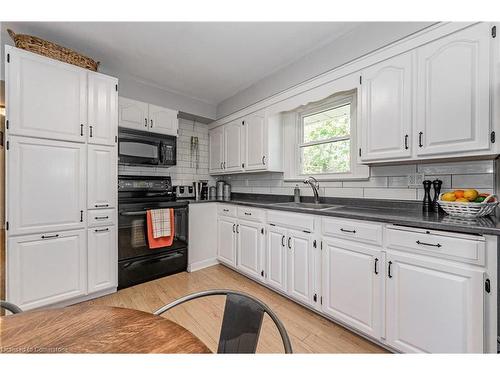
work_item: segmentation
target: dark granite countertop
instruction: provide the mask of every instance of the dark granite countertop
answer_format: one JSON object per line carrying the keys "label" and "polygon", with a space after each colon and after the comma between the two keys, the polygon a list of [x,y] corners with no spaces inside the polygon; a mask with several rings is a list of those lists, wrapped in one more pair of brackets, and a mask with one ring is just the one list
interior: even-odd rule
{"label": "dark granite countertop", "polygon": [[[252,194],[233,194],[233,199],[228,201],[224,200],[213,200],[191,201],[190,204],[217,202],[262,208],[334,217],[371,221],[431,229],[474,234],[483,234],[500,235],[500,220],[498,216],[487,216],[472,220],[466,220],[443,214],[423,214],[421,207],[421,203],[413,201],[391,201],[370,199],[326,198],[321,202],[341,206],[334,209],[324,210],[290,207],[275,205],[277,203],[290,202],[291,198],[287,196]],[[303,201],[310,202],[310,197],[303,197]]]}

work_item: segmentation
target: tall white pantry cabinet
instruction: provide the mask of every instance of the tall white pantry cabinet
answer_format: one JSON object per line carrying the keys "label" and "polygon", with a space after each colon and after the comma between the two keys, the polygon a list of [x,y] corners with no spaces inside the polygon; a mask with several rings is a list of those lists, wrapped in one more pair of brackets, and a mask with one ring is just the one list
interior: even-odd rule
{"label": "tall white pantry cabinet", "polygon": [[41,56],[9,46],[5,46],[6,104],[6,250],[6,285],[7,299],[26,310],[52,305],[63,305],[77,302],[117,291],[117,193],[118,79]]}

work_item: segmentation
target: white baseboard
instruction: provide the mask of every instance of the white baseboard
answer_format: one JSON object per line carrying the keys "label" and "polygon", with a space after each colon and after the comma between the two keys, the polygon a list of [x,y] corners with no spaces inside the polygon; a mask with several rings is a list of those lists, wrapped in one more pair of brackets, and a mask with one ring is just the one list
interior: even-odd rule
{"label": "white baseboard", "polygon": [[188,272],[192,272],[205,268],[215,265],[219,264],[219,262],[215,256],[214,258],[212,258],[197,262],[188,265],[187,270]]}

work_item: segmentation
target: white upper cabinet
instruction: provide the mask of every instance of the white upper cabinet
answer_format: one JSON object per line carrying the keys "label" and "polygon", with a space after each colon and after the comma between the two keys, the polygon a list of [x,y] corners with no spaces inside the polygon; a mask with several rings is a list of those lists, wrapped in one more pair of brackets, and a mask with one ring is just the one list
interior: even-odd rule
{"label": "white upper cabinet", "polygon": [[156,133],[164,134],[168,135],[177,136],[178,132],[178,111],[173,110],[166,108],[153,105],[149,104],[149,121],[150,131]]}
{"label": "white upper cabinet", "polygon": [[387,344],[404,352],[460,353],[483,352],[484,330],[484,271],[471,266],[459,265],[426,257],[414,255],[401,255],[394,253],[387,253],[386,304],[386,334]]}
{"label": "white upper cabinet", "polygon": [[119,97],[119,109],[118,113],[119,119],[119,126],[133,129],[147,131],[149,126],[148,115],[148,104],[143,102],[122,97]]}
{"label": "white upper cabinet", "polygon": [[88,142],[92,144],[107,145],[113,145],[116,143],[117,131],[118,99],[118,79],[97,73],[89,72],[88,75]]}
{"label": "white upper cabinet", "polygon": [[116,207],[117,197],[117,151],[115,147],[88,145],[88,184],[87,205],[88,209],[107,208]]}
{"label": "white upper cabinet", "polygon": [[243,132],[241,123],[237,121],[224,126],[224,151],[225,159],[223,163],[223,167],[224,171],[229,172],[240,171],[243,169],[242,158],[242,138]]}
{"label": "white upper cabinet", "polygon": [[120,127],[122,127],[168,135],[177,136],[178,132],[178,111],[167,108],[154,105],[131,99],[120,97],[119,100],[119,118],[118,123]]}
{"label": "white upper cabinet", "polygon": [[414,53],[410,52],[392,58],[365,69],[362,73],[361,95],[362,99],[361,107],[362,119],[362,147],[361,161],[407,158],[411,156],[412,100],[412,85]]}
{"label": "white upper cabinet", "polygon": [[437,155],[466,153],[488,149],[490,144],[490,52],[491,30],[489,24],[482,23],[427,44],[417,49],[417,108],[415,140],[417,155]]}
{"label": "white upper cabinet", "polygon": [[223,168],[224,154],[224,127],[221,126],[210,131],[209,134],[209,172],[214,173],[222,172]]}
{"label": "white upper cabinet", "polygon": [[7,177],[9,235],[14,235],[80,228],[84,227],[86,203],[86,145],[72,142],[66,142],[13,136],[9,140],[9,165]]}
{"label": "white upper cabinet", "polygon": [[19,305],[21,309],[26,310],[48,305],[84,295],[87,293],[87,254],[85,229],[79,230],[11,237],[8,241],[7,272],[8,276],[7,285],[7,299],[11,302]]}
{"label": "white upper cabinet", "polygon": [[87,71],[77,67],[15,48],[7,46],[6,51],[7,56],[6,71],[6,86],[9,129],[9,134],[81,142],[85,142],[86,138],[87,116]]}
{"label": "white upper cabinet", "polygon": [[252,170],[258,171],[259,170],[266,170],[267,146],[267,138],[265,135],[266,129],[266,125],[264,117],[259,115],[251,115],[243,121],[245,134],[245,147],[246,159],[244,168],[249,171]]}
{"label": "white upper cabinet", "polygon": [[357,244],[324,236],[323,243],[322,275],[323,279],[322,286],[323,300],[322,309],[324,313],[364,333],[376,338],[380,338],[382,332],[381,328],[382,320],[384,271],[382,257],[382,251],[367,245]]}
{"label": "white upper cabinet", "polygon": [[115,287],[117,286],[117,264],[118,262],[116,249],[117,235],[115,226],[108,226],[88,229],[88,292],[91,293]]}

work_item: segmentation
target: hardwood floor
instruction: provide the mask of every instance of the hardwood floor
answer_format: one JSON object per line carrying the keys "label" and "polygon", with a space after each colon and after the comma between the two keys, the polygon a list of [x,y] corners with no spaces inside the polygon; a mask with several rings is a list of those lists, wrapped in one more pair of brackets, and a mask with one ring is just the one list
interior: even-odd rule
{"label": "hardwood floor", "polygon": [[[126,307],[150,312],[184,295],[203,290],[219,288],[224,288],[244,291],[260,299],[271,307],[283,322],[291,339],[294,353],[384,353],[386,350],[266,288],[239,274],[221,265],[217,265],[191,273],[181,273],[118,291],[117,293],[83,303]],[[162,316],[178,323],[192,332],[199,338],[214,352],[216,352],[225,298],[216,296],[193,301],[177,307]],[[268,316],[265,316],[257,351],[259,353],[283,353],[283,347],[277,330]]]}

